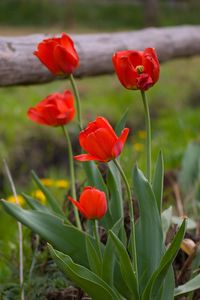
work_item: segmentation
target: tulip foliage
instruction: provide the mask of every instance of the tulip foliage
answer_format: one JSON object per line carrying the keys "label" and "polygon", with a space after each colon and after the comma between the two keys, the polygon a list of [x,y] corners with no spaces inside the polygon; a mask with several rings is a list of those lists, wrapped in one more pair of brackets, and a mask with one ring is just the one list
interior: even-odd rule
{"label": "tulip foliage", "polygon": [[[62,34],[61,38],[54,38],[45,40],[40,43],[35,54],[48,69],[56,75],[67,74],[71,81],[74,94],[67,90],[63,94],[57,93],[48,96],[34,107],[28,110],[28,117],[36,123],[53,127],[62,127],[68,144],[68,153],[71,182],[71,194],[68,198],[74,208],[75,224],[68,218],[66,213],[58,204],[57,200],[42,183],[36,174],[32,172],[32,178],[47,198],[48,206],[43,205],[31,196],[23,195],[30,209],[23,209],[18,205],[2,200],[1,204],[9,214],[38,234],[48,242],[50,253],[60,269],[73,283],[81,288],[95,300],[172,300],[175,296],[194,290],[200,287],[198,275],[182,286],[175,288],[175,279],[172,263],[179,249],[186,230],[186,219],[184,218],[170,244],[166,248],[162,217],[162,205],[164,169],[162,153],[159,153],[153,174],[151,166],[151,130],[148,104],[145,91],[151,87],[158,81],[160,68],[155,49],[150,48],[140,51],[131,50],[118,52],[113,55],[114,68],[121,83],[128,89],[140,89],[144,106],[147,135],[146,160],[146,169],[145,174],[138,167],[136,163],[133,169],[131,186],[120,164],[120,159],[129,131],[125,126],[127,112],[116,125],[116,132],[105,118],[100,116],[88,124],[84,130],[82,126],[80,100],[72,73],[78,65],[79,59],[72,40],[66,34]],[[65,125],[73,121],[76,112],[80,129],[79,142],[83,152],[73,158],[73,151],[67,129]],[[81,163],[87,176],[84,181],[85,187],[78,198],[75,182],[75,171],[78,172]],[[129,231],[124,228],[124,206],[128,204],[129,214]],[[133,197],[137,200],[139,215],[136,221],[135,205],[133,205]],[[101,239],[100,230],[103,226],[106,233],[106,242]],[[106,175],[100,172],[99,163],[106,165]],[[81,223],[79,213],[87,220]],[[74,167],[75,160],[77,167],[76,171]],[[76,109],[74,103],[74,95],[76,102]]]}

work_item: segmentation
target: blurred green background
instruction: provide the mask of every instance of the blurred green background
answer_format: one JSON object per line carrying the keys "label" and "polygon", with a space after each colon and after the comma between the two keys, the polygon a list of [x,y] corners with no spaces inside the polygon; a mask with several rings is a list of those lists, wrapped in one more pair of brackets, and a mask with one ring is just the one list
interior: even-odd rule
{"label": "blurred green background", "polygon": [[[173,26],[185,24],[199,25],[199,21],[200,1],[152,0],[135,1],[121,0],[92,0],[0,0],[0,35],[21,35],[35,33],[47,33],[52,34],[64,31],[70,33],[108,32],[139,29],[149,26]],[[0,158],[6,158],[12,173],[18,192],[31,192],[34,188],[30,176],[30,170],[34,168],[40,177],[59,179],[68,178],[67,154],[65,142],[62,135],[62,131],[58,128],[41,127],[28,120],[26,116],[27,109],[51,93],[57,91],[62,91],[70,86],[67,81],[55,81],[49,84],[0,88]],[[170,61],[162,65],[160,80],[148,93],[152,123],[152,132],[153,160],[155,160],[159,150],[163,149],[166,170],[179,170],[184,151],[190,141],[199,139],[200,131],[200,56]],[[131,133],[121,159],[129,177],[131,173],[132,165],[137,159],[140,167],[144,169],[145,142],[144,135],[145,127],[143,109],[140,93],[136,91],[128,91],[120,85],[115,75],[109,75],[77,80],[81,98],[83,112],[84,124],[100,115],[107,117],[114,126],[125,110],[129,109],[127,124],[131,129]],[[0,210],[0,258],[0,282],[5,283],[10,277],[15,282],[17,276],[10,267],[17,254],[17,239],[16,222]],[[7,198],[12,193],[5,175],[2,164],[0,162],[0,187],[1,197]],[[77,127],[71,122],[69,129],[72,139],[75,153],[80,153],[77,138]],[[55,191],[60,198],[64,198],[67,189],[60,192]],[[30,250],[26,250],[28,254]]]}

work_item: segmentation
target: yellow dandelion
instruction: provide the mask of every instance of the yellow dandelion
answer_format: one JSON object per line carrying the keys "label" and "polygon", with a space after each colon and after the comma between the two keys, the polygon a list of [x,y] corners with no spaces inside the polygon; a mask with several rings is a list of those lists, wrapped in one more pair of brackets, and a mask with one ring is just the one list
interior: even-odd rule
{"label": "yellow dandelion", "polygon": [[138,152],[144,151],[143,150],[143,145],[140,143],[135,143],[133,146],[135,151]]}
{"label": "yellow dandelion", "polygon": [[25,204],[25,200],[21,195],[17,195],[17,197],[16,197],[12,195],[13,196],[9,196],[6,200],[11,203],[17,203],[21,206],[23,206]]}
{"label": "yellow dandelion", "polygon": [[49,178],[42,178],[41,181],[43,185],[49,187],[54,185],[54,180]]}
{"label": "yellow dandelion", "polygon": [[146,131],[141,130],[139,131],[138,132],[138,137],[141,139],[145,139],[147,134],[146,135]]}
{"label": "yellow dandelion", "polygon": [[62,179],[64,180],[59,180],[55,181],[55,185],[57,188],[66,189],[69,187],[69,182],[70,181],[66,180]]}
{"label": "yellow dandelion", "polygon": [[36,190],[32,192],[32,196],[43,204],[47,203],[46,202],[46,198],[44,194],[41,190],[37,189],[39,190]]}

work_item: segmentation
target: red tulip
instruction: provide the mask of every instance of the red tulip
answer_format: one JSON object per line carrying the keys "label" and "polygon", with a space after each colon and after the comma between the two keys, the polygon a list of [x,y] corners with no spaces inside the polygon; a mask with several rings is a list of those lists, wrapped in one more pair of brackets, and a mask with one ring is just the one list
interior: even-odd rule
{"label": "red tulip", "polygon": [[77,67],[79,63],[79,58],[77,53],[74,47],[74,44],[72,40],[69,36],[64,33],[58,38],[52,38],[46,39],[41,42],[38,44],[38,48],[34,53],[45,66],[55,75],[71,74]]}
{"label": "red tulip", "polygon": [[154,48],[148,48],[143,51],[139,51],[131,50],[116,52],[113,56],[113,62],[115,70],[120,81],[123,86],[128,89],[137,89],[145,91],[155,84],[159,78],[159,74],[160,70],[159,63],[156,52]]}
{"label": "red tulip", "polygon": [[57,126],[65,125],[73,119],[75,113],[74,102],[74,98],[71,92],[70,91],[66,91],[62,94],[63,93],[55,93],[48,96],[37,104],[36,106],[29,109],[27,113],[28,117],[33,121],[42,125]]}
{"label": "red tulip", "polygon": [[106,214],[107,208],[107,203],[105,193],[95,188],[89,187],[91,186],[86,186],[88,187],[85,187],[80,197],[79,202],[75,200],[71,197],[69,196],[68,198],[79,210],[87,219],[100,219]]}
{"label": "red tulip", "polygon": [[119,156],[123,148],[129,132],[128,128],[123,129],[123,130],[119,138],[118,138],[113,129],[109,123],[105,118],[101,117],[97,117],[96,120],[88,124],[87,128],[82,131],[79,136],[79,140],[81,147],[89,154],[83,154],[73,157],[77,160],[82,161],[94,160],[104,162],[114,159]]}

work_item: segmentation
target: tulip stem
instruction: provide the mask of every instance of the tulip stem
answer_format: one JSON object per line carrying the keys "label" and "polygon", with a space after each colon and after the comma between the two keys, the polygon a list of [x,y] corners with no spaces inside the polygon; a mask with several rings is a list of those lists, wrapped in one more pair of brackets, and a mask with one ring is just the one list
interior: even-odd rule
{"label": "tulip stem", "polygon": [[[67,128],[64,126],[62,126],[65,138],[66,138],[67,143],[68,147],[69,163],[70,173],[71,181],[71,185],[72,195],[73,199],[77,199],[76,196],[75,178],[74,166],[73,155],[71,142],[69,134]],[[74,206],[73,205],[74,210],[74,214],[77,227],[81,230],[82,230],[82,228],[80,220],[78,211],[76,207]]]}
{"label": "tulip stem", "polygon": [[77,114],[79,124],[81,131],[83,128],[81,114],[81,109],[80,98],[77,86],[76,85],[73,75],[74,74],[70,74],[69,77],[72,87],[75,97],[76,100]]}
{"label": "tulip stem", "polygon": [[146,168],[147,178],[150,184],[151,182],[151,129],[150,116],[148,103],[146,95],[144,91],[141,91],[142,98],[144,107],[145,114],[146,130],[147,134],[146,143]]}
{"label": "tulip stem", "polygon": [[93,225],[93,231],[95,240],[96,240],[98,251],[99,256],[100,260],[102,260],[102,256],[100,242],[99,234],[98,229],[98,221],[99,220],[95,219]]}
{"label": "tulip stem", "polygon": [[138,284],[138,271],[137,262],[136,243],[135,230],[134,213],[133,208],[131,190],[128,181],[124,172],[121,166],[117,160],[115,160],[117,159],[113,160],[116,166],[119,171],[122,178],[125,184],[128,196],[128,200],[130,215],[130,220],[131,234],[132,236],[130,246],[131,244],[131,251],[133,263],[133,267],[135,272],[137,282]]}

